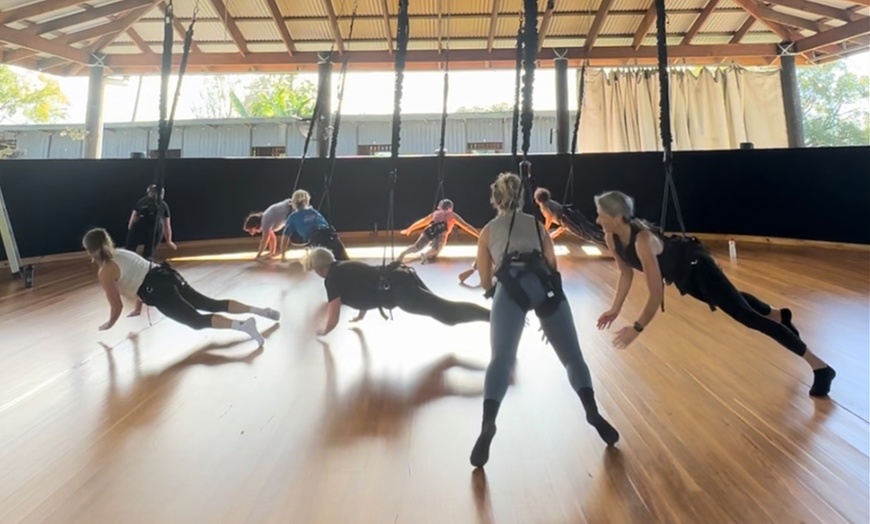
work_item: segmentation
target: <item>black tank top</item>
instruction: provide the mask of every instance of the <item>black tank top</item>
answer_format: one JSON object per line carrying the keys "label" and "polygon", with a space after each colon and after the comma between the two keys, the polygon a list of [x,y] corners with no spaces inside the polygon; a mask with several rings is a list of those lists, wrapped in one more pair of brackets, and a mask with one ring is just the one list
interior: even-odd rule
{"label": "black tank top", "polygon": [[[703,246],[696,241],[683,240],[664,236],[659,233],[650,231],[663,242],[663,251],[657,257],[663,279],[668,283],[680,283],[688,274],[691,265],[703,252]],[[642,271],[642,264],[636,252],[636,240],[641,228],[634,224],[630,224],[631,232],[628,242],[625,246],[617,235],[613,235],[615,251],[618,256],[634,269]]]}

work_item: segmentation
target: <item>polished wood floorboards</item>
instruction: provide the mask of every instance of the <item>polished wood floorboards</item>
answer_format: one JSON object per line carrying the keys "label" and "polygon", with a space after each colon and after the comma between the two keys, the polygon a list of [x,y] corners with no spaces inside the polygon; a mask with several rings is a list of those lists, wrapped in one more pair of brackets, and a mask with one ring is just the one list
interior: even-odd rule
{"label": "polished wood floorboards", "polygon": [[[607,306],[617,277],[610,260],[561,260],[583,350],[592,372],[601,409],[622,434],[617,449],[608,451],[585,420],[553,350],[540,342],[533,314],[521,344],[514,382],[502,407],[486,473],[473,471],[467,460],[479,428],[484,368],[489,358],[488,325],[472,324],[451,328],[397,311],[391,323],[372,312],[361,324],[346,324],[355,312],[344,311],[342,325],[321,344],[312,336],[311,315],[326,295],[316,275],[296,275],[279,265],[203,261],[178,263],[179,270],[203,293],[281,309],[280,325],[257,319],[268,340],[262,350],[238,332],[192,331],[151,312],[151,318],[121,319],[110,332],[96,331],[109,314],[89,263],[69,262],[36,267],[36,288],[22,291],[20,282],[0,280],[0,523],[471,523],[868,523],[868,371],[870,274],[867,253],[797,248],[741,246],[738,264],[719,258],[736,285],[778,306],[791,307],[804,340],[839,372],[828,401],[807,396],[812,376],[804,362],[769,340],[669,288],[663,313],[627,351],[611,348],[612,334],[595,330],[595,319]],[[486,303],[478,290],[458,286],[456,276],[468,260],[416,267],[426,283],[445,297]],[[630,323],[641,310],[646,294],[638,277],[618,325]]]}

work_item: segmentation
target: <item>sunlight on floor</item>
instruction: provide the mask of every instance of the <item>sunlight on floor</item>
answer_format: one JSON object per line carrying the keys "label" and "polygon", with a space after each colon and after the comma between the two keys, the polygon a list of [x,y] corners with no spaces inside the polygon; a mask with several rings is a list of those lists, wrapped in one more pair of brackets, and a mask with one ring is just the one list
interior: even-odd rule
{"label": "sunlight on floor", "polygon": [[[176,257],[169,260],[178,262],[189,261],[234,261],[253,260],[256,252],[246,252]],[[374,246],[351,247],[347,248],[348,254],[352,259],[381,259],[384,255],[386,247],[387,258],[392,260],[390,246]],[[472,244],[446,246],[440,254],[440,258],[447,259],[465,259],[472,260],[476,255],[476,245]],[[306,249],[292,249],[287,251],[286,256],[288,260],[300,260],[306,253]],[[601,250],[594,246],[583,246],[582,249],[587,256],[602,256]],[[563,245],[555,245],[556,256],[569,256],[569,249]],[[396,247],[395,252],[396,256],[404,249],[404,245]],[[409,256],[406,260],[412,263],[416,256]],[[275,260],[280,260],[276,256]]]}

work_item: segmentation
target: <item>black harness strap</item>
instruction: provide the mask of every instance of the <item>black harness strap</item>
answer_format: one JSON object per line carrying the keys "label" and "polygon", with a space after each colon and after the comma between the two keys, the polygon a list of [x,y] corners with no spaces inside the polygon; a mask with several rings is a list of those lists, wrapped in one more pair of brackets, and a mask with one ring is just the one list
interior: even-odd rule
{"label": "black harness strap", "polygon": [[167,119],[168,93],[169,79],[172,67],[172,50],[174,38],[174,6],[170,0],[166,8],[164,20],[164,34],[162,58],[160,104],[160,119],[158,127],[158,158],[155,176],[157,211],[158,215],[153,228],[151,241],[152,253],[155,253],[159,243],[162,226],[163,197],[164,193],[166,173],[166,156],[172,132],[175,114],[180,94],[182,82],[185,73],[198,12],[198,4],[194,9],[193,15],[184,37],[181,61],[179,66],[177,83],[171,111]]}

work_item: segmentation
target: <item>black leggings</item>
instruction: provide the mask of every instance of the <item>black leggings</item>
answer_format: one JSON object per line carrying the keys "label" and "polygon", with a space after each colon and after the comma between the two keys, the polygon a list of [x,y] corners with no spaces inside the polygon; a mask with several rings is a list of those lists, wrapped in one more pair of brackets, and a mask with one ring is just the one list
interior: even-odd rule
{"label": "black leggings", "polygon": [[765,334],[795,354],[803,356],[807,349],[806,344],[788,328],[782,324],[766,317],[772,311],[772,307],[751,294],[737,290],[713,259],[705,256],[700,258],[692,270],[695,284],[687,293],[695,298],[720,309],[742,325]]}
{"label": "black leggings", "polygon": [[337,261],[345,261],[349,260],[345,247],[336,233],[331,229],[322,228],[314,231],[311,237],[310,244],[311,246],[328,248],[333,253]]}
{"label": "black leggings", "polygon": [[[153,241],[154,225],[146,222],[148,221],[139,220],[129,229],[124,246],[125,250],[134,251],[140,245],[144,245],[143,257],[147,259],[152,259],[154,243]],[[157,240],[156,244],[159,245],[163,240],[164,235],[162,221],[158,225]]]}
{"label": "black leggings", "polygon": [[146,305],[154,307],[167,317],[196,330],[212,327],[212,315],[202,315],[198,310],[214,313],[219,312],[229,312],[229,300],[214,300],[194,290],[179,273],[173,269],[166,266],[162,266],[153,269],[148,273],[138,293],[140,298]]}
{"label": "black leggings", "polygon": [[396,307],[409,313],[428,316],[444,324],[452,326],[458,324],[478,321],[485,322],[490,321],[490,311],[479,305],[466,302],[456,302],[444,299],[434,294],[416,274],[401,269],[392,272],[390,284],[393,298]]}

